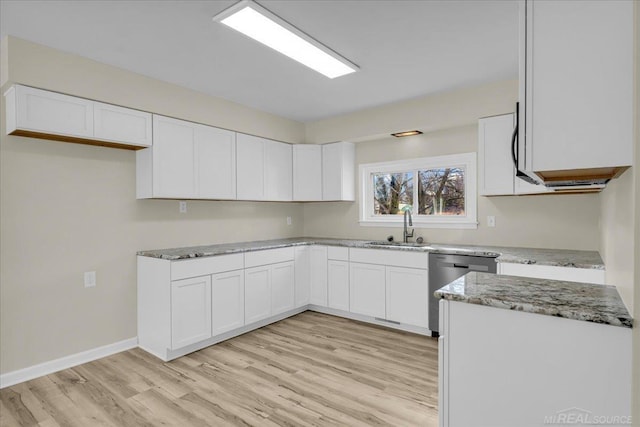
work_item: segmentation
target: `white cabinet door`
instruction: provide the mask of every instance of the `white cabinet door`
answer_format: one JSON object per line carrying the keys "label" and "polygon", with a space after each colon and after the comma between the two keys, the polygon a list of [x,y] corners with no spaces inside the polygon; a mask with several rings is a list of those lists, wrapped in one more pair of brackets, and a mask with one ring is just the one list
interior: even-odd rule
{"label": "white cabinet door", "polygon": [[428,328],[428,275],[426,270],[396,267],[386,267],[386,319],[416,326]]}
{"label": "white cabinet door", "polygon": [[272,201],[292,201],[292,145],[274,141],[265,140],[265,199]]}
{"label": "white cabinet door", "polygon": [[249,135],[238,133],[237,136],[237,200],[265,200],[265,139]]}
{"label": "white cabinet door", "polygon": [[522,3],[526,8],[526,18],[521,17],[524,46],[520,50],[526,50],[526,67],[521,64],[521,109],[524,101],[522,93],[526,94],[526,115],[520,114],[523,123],[526,116],[526,168],[541,173],[546,171],[603,168],[631,165],[633,156],[633,41],[633,1],[559,1],[529,1]]}
{"label": "white cabinet door", "polygon": [[514,195],[514,167],[511,154],[511,138],[515,123],[514,113],[492,117],[483,118],[478,121],[478,159],[479,181],[479,194],[483,196],[498,195]]}
{"label": "white cabinet door", "polygon": [[385,265],[379,265],[356,263],[351,262],[350,265],[350,312],[381,318],[385,318],[386,314],[385,301]]}
{"label": "white cabinet door", "polygon": [[293,200],[298,201],[318,201],[322,200],[322,145],[299,144],[293,145]]}
{"label": "white cabinet door", "polygon": [[306,246],[295,248],[295,260],[294,264],[295,282],[295,307],[300,307],[309,304],[310,288],[310,248]]}
{"label": "white cabinet door", "polygon": [[196,161],[198,188],[198,197],[208,199],[236,199],[236,133],[231,131],[203,125],[196,125],[195,135],[197,143]]}
{"label": "white cabinet door", "polygon": [[212,337],[211,304],[211,276],[204,276],[171,282],[171,349],[177,349]]}
{"label": "white cabinet door", "polygon": [[245,296],[244,279],[244,270],[237,270],[229,272],[221,273],[212,275],[212,335],[217,335],[244,326],[244,300]]}
{"label": "white cabinet door", "polygon": [[346,261],[328,260],[328,307],[348,311],[349,311],[349,263]]}
{"label": "white cabinet door", "polygon": [[294,308],[294,296],[295,292],[294,287],[294,262],[292,261],[282,263],[271,265],[271,316],[285,312]]}
{"label": "white cabinet door", "polygon": [[323,246],[310,246],[310,284],[311,288],[310,293],[310,304],[313,304],[321,306],[327,306],[327,247]]}
{"label": "white cabinet door", "polygon": [[68,136],[83,138],[93,138],[94,130],[93,101],[24,86],[16,85],[11,90],[15,90],[14,114],[7,117],[7,132],[10,133],[17,129],[48,134]]}
{"label": "white cabinet door", "polygon": [[263,266],[245,269],[245,325],[267,318],[271,315],[271,297],[270,274],[270,266]]}
{"label": "white cabinet door", "polygon": [[512,113],[503,115],[484,118],[480,119],[478,123],[479,132],[478,141],[479,187],[479,193],[483,196],[539,194],[553,191],[542,185],[531,184],[515,176],[515,169],[512,157],[511,139],[515,123],[515,115]]}
{"label": "white cabinet door", "polygon": [[151,169],[153,174],[153,197],[180,198],[196,198],[196,178],[194,164],[196,146],[194,125],[189,122],[161,116],[153,115],[153,123],[154,143],[152,149],[152,165]]}
{"label": "white cabinet door", "polygon": [[124,143],[143,147],[147,147],[151,146],[153,141],[152,134],[152,116],[150,113],[98,102],[94,102],[93,115],[94,113],[94,134],[95,138],[102,140]]}
{"label": "white cabinet door", "polygon": [[352,143],[340,142],[338,143],[326,144],[322,146],[322,182],[323,200],[346,200],[351,201],[355,200],[355,147]]}

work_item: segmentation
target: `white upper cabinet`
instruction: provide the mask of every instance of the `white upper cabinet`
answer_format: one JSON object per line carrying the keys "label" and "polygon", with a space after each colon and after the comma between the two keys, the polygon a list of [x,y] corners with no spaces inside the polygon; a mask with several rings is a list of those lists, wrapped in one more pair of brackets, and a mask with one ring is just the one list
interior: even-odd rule
{"label": "white upper cabinet", "polygon": [[318,145],[302,144],[293,145],[293,201],[318,201],[322,200],[322,146]]}
{"label": "white upper cabinet", "polygon": [[23,131],[63,136],[93,138],[93,101],[24,86],[16,85],[7,91],[7,134]]}
{"label": "white upper cabinet", "polygon": [[292,146],[289,144],[275,141],[265,140],[265,195],[266,200],[275,201],[292,201]]}
{"label": "white upper cabinet", "polygon": [[340,142],[322,145],[322,200],[338,200],[355,201],[355,148],[354,144],[345,142]]}
{"label": "white upper cabinet", "polygon": [[196,168],[198,179],[198,197],[208,199],[236,199],[236,133],[231,131],[203,125],[196,125],[195,135],[197,146]]}
{"label": "white upper cabinet", "polygon": [[93,107],[94,121],[94,134],[97,139],[125,143],[144,147],[148,147],[152,145],[152,125],[151,114],[145,112],[97,102],[95,102]]}
{"label": "white upper cabinet", "polygon": [[524,194],[538,194],[552,191],[544,186],[531,184],[515,176],[515,169],[512,157],[512,137],[515,125],[515,115],[511,113],[503,115],[483,118],[478,121],[478,151],[479,195],[486,196]]}
{"label": "white upper cabinet", "polygon": [[544,181],[584,178],[611,178],[632,164],[633,150],[633,30],[633,1],[521,1],[520,20],[520,120],[519,127],[520,143],[520,169],[532,172]]}
{"label": "white upper cabinet", "polygon": [[7,134],[27,136],[78,143],[133,149],[147,147],[152,144],[151,117],[149,113],[39,89],[14,84],[5,94]]}
{"label": "white upper cabinet", "polygon": [[265,139],[249,135],[239,133],[237,136],[237,199],[242,200],[265,200]]}
{"label": "white upper cabinet", "polygon": [[[195,128],[192,123],[166,117],[154,115],[153,119],[154,137],[154,146],[145,150],[150,150],[152,162],[150,169],[152,173],[152,179],[153,197],[181,198],[196,198],[195,153],[196,149]],[[143,151],[137,153],[139,157],[144,157]]]}
{"label": "white upper cabinet", "polygon": [[137,152],[137,198],[178,198],[201,199],[235,199],[236,184],[235,161],[235,132],[153,114],[153,125],[154,143],[152,147]]}
{"label": "white upper cabinet", "polygon": [[238,133],[237,138],[237,200],[246,200],[292,201],[292,145],[254,136]]}

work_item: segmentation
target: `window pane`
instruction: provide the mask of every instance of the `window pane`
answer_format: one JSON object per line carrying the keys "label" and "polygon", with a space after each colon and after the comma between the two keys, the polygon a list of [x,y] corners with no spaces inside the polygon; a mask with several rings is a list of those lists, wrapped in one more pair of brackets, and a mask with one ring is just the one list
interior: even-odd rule
{"label": "window pane", "polygon": [[402,215],[405,209],[412,209],[413,199],[413,172],[400,172],[398,173],[372,173],[371,177],[373,181],[374,202],[373,207],[374,211],[374,215]]}
{"label": "window pane", "polygon": [[418,214],[425,215],[465,216],[465,189],[464,168],[438,168],[418,171]]}

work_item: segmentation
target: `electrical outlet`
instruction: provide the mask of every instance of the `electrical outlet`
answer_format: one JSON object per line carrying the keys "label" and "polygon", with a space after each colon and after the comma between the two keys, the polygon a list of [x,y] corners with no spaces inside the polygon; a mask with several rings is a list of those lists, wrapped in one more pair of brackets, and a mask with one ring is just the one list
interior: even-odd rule
{"label": "electrical outlet", "polygon": [[487,226],[490,227],[495,227],[496,225],[496,220],[495,216],[487,216]]}
{"label": "electrical outlet", "polygon": [[287,219],[287,225],[292,225],[292,218],[293,217],[287,216],[286,221]]}
{"label": "electrical outlet", "polygon": [[96,272],[94,271],[90,271],[88,272],[84,272],[84,287],[86,288],[91,287],[95,287],[96,285]]}
{"label": "electrical outlet", "polygon": [[185,201],[180,201],[179,204],[179,212],[182,213],[187,213],[187,202]]}

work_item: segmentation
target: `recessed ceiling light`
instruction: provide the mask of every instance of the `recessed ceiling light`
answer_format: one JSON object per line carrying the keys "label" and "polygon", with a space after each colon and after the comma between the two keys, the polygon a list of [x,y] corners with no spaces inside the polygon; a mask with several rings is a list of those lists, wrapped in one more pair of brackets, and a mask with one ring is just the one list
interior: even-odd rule
{"label": "recessed ceiling light", "polygon": [[277,51],[328,77],[333,78],[352,73],[358,70],[357,66],[287,22],[251,0],[243,0],[213,17],[213,21],[220,22]]}
{"label": "recessed ceiling light", "polygon": [[412,131],[407,131],[390,134],[393,136],[396,137],[404,137],[422,134],[424,132],[422,132],[418,130],[410,130]]}

